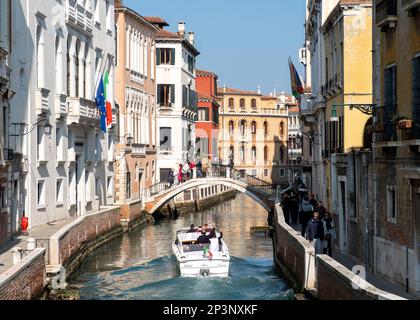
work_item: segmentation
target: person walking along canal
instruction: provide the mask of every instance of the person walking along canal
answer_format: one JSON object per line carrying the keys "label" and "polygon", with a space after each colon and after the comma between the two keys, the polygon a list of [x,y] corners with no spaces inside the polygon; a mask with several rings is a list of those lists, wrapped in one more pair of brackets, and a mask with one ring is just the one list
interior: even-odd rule
{"label": "person walking along canal", "polygon": [[293,224],[295,225],[298,224],[298,220],[299,208],[300,207],[299,202],[300,202],[298,196],[293,192],[292,192],[290,200],[290,208],[292,223]]}
{"label": "person walking along canal", "polygon": [[323,252],[324,230],[323,223],[319,218],[319,214],[320,213],[316,212],[313,215],[313,219],[310,220],[308,224],[307,237],[308,239],[312,244],[315,250],[315,254],[322,254]]}
{"label": "person walking along canal", "polygon": [[312,205],[310,204],[309,199],[306,195],[300,204],[299,221],[301,225],[301,233],[302,237],[305,237],[308,223],[311,218],[313,214],[314,209]]}
{"label": "person walking along canal", "polygon": [[323,254],[328,254],[331,258],[332,254],[332,242],[335,238],[335,233],[334,220],[333,222],[330,212],[325,212],[323,220],[322,218],[324,233],[323,250]]}
{"label": "person walking along canal", "polygon": [[282,202],[281,204],[285,219],[286,223],[289,224],[290,224],[290,218],[291,204],[291,200],[288,194],[289,193],[284,193]]}

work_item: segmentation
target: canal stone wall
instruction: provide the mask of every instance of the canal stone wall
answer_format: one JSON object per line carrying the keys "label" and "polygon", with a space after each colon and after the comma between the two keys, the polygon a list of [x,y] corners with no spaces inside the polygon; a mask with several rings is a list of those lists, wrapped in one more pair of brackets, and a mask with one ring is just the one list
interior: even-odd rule
{"label": "canal stone wall", "polygon": [[0,300],[27,300],[39,297],[42,293],[46,284],[45,249],[40,248],[34,250],[25,257],[19,262],[0,275]]}
{"label": "canal stone wall", "polygon": [[143,213],[142,210],[142,201],[143,200],[139,199],[137,200],[122,204],[117,203],[117,204],[121,209],[120,214],[121,212],[121,225],[125,228],[131,228],[131,225],[142,218]]}
{"label": "canal stone wall", "polygon": [[311,244],[285,222],[282,209],[279,204],[276,204],[276,209],[274,213],[273,234],[274,256],[276,270],[296,292],[302,292],[306,290],[315,290],[315,263],[314,250]]}
{"label": "canal stone wall", "polygon": [[317,298],[321,300],[399,300],[403,298],[381,290],[372,285],[359,276],[355,274],[344,266],[328,256],[324,255],[317,255]]}
{"label": "canal stone wall", "polygon": [[399,300],[403,299],[402,297],[380,290],[327,255],[316,255],[311,244],[296,231],[288,225],[285,221],[282,209],[280,205],[276,203],[276,209],[274,213],[273,235],[274,258],[276,270],[293,289],[298,293],[305,293],[319,300]]}
{"label": "canal stone wall", "polygon": [[71,274],[80,263],[86,255],[105,243],[119,236],[123,233],[123,229],[121,225],[120,207],[109,207],[101,211],[80,217],[70,224],[60,230],[50,238],[50,262],[49,271],[54,274],[54,269],[57,270],[59,266],[64,266],[66,270],[67,274]]}

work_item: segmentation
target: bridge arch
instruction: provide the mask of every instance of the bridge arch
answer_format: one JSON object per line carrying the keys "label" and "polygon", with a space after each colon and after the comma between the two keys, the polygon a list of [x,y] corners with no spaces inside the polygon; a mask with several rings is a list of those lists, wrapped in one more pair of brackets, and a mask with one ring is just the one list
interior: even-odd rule
{"label": "bridge arch", "polygon": [[159,195],[157,195],[149,201],[155,200],[155,202],[150,210],[147,210],[150,215],[154,213],[163,207],[172,199],[181,193],[188,190],[202,186],[211,186],[222,185],[227,187],[238,191],[245,194],[261,205],[266,211],[270,213],[272,209],[262,196],[258,194],[249,188],[246,183],[239,181],[231,179],[225,178],[207,178],[203,179],[196,179],[188,181],[184,183],[166,191]]}

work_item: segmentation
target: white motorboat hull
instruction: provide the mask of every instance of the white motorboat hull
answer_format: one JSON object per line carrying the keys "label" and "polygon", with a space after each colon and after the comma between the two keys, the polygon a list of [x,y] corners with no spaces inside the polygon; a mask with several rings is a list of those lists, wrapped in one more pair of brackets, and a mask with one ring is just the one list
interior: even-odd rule
{"label": "white motorboat hull", "polygon": [[201,260],[195,260],[179,261],[179,266],[180,272],[182,277],[201,277],[199,276],[208,277],[228,277],[229,273],[229,260],[223,260],[213,259],[211,260],[205,259]]}

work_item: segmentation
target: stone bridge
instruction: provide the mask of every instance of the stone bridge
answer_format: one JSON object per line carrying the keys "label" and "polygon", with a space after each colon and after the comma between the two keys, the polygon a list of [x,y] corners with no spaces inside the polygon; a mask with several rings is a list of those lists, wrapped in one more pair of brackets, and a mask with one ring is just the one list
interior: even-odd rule
{"label": "stone bridge", "polygon": [[[276,199],[277,187],[251,176],[242,175],[241,177],[231,178],[214,176],[203,178],[195,178],[183,183],[175,185],[170,188],[167,183],[161,183],[154,186],[153,191],[149,190],[148,194],[144,197],[145,211],[150,214],[153,214],[162,208],[175,197],[185,191],[197,188],[201,186],[225,186],[229,188],[234,189],[245,194],[265,208],[268,213],[273,213]],[[229,172],[226,176],[230,176]]]}

